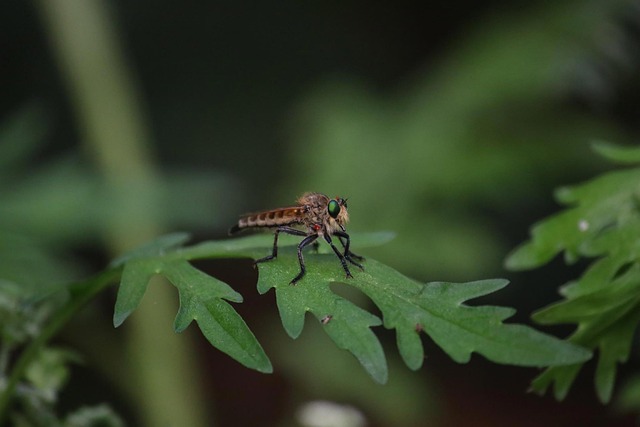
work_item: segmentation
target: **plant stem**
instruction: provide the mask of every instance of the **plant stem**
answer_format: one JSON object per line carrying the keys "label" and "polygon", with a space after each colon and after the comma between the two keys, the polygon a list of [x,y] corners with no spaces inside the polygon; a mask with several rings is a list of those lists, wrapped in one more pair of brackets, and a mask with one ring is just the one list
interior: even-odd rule
{"label": "plant stem", "polygon": [[83,282],[77,283],[71,286],[71,300],[56,312],[40,333],[23,351],[13,367],[7,381],[6,387],[0,396],[0,424],[6,416],[6,413],[14,393],[16,387],[23,376],[26,369],[46,343],[79,311],[102,290],[108,285],[116,280],[121,274],[123,268],[117,268],[104,271],[96,276]]}
{"label": "plant stem", "polygon": [[[102,177],[115,210],[106,219],[105,240],[114,255],[137,246],[161,233],[164,227],[161,172],[155,164],[153,140],[145,119],[145,107],[136,80],[122,48],[123,42],[112,9],[114,3],[107,0],[34,0],[43,19],[43,24],[68,91],[84,146]],[[175,295],[168,286],[154,287],[158,313],[153,313],[154,306],[141,306],[131,322],[133,327],[129,329],[127,365],[115,367],[119,373],[125,373],[125,381],[119,385],[134,394],[142,425],[150,426],[165,425],[212,426],[206,415],[210,407],[199,389],[201,377],[193,361],[195,352],[193,343],[159,327],[156,316],[167,319],[174,314]],[[160,342],[172,351],[157,350]],[[103,365],[113,362],[102,360]]]}

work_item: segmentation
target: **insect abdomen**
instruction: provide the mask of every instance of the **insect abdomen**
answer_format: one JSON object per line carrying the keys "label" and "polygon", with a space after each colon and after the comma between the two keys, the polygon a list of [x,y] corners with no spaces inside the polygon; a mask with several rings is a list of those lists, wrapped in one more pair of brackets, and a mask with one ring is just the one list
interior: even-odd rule
{"label": "insect abdomen", "polygon": [[300,217],[302,210],[301,208],[286,208],[262,212],[254,214],[250,214],[239,219],[238,223],[230,229],[230,234],[232,234],[243,229],[248,228],[271,227],[275,227],[283,225],[289,225],[301,222]]}

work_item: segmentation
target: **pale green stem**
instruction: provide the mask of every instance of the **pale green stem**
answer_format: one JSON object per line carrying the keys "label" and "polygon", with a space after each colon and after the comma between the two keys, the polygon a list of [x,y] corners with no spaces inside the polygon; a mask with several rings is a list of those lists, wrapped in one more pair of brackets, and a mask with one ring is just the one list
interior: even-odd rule
{"label": "pale green stem", "polygon": [[[105,0],[36,0],[55,55],[68,88],[85,146],[93,157],[103,176],[116,211],[109,215],[106,238],[113,251],[119,253],[157,235],[162,227],[156,213],[161,208],[157,200],[158,176],[154,168],[148,134],[135,84],[123,57],[116,30]],[[155,318],[169,319],[175,316],[173,309],[175,295],[169,286],[160,286],[154,293],[154,305],[141,307],[130,320],[129,359],[123,354],[119,369],[131,368],[124,377],[125,385],[137,395],[136,407],[141,409],[140,417],[147,426],[169,425],[210,426],[205,414],[204,394],[199,392],[199,375],[193,360],[192,342],[161,330],[167,326],[159,323]]]}

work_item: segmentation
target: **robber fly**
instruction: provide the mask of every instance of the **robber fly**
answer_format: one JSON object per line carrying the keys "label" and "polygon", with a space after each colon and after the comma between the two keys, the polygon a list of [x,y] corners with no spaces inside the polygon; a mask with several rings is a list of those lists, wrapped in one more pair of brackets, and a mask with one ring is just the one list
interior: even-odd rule
{"label": "robber fly", "polygon": [[[357,262],[365,259],[350,251],[350,237],[346,232],[345,225],[348,221],[347,203],[346,199],[340,198],[331,199],[324,194],[308,192],[304,194],[297,200],[297,205],[244,215],[239,219],[238,223],[229,230],[229,234],[234,234],[244,229],[271,228],[275,229],[274,241],[272,254],[255,261],[257,263],[268,261],[276,258],[278,251],[277,241],[279,233],[284,233],[304,237],[297,247],[297,251],[300,268],[298,275],[291,280],[291,284],[298,282],[305,274],[306,270],[302,250],[311,244],[317,247],[317,240],[320,236],[329,244],[339,259],[348,279],[353,277],[348,266],[348,262],[364,270],[363,266]],[[331,236],[337,236],[344,249],[343,253],[333,243]]]}

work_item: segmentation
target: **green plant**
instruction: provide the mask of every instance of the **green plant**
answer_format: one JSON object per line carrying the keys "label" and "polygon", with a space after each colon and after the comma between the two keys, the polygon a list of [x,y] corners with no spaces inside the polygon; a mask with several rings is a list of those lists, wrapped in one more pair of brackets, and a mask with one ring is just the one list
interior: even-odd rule
{"label": "green plant", "polygon": [[[105,407],[81,408],[71,413],[63,419],[58,419],[55,409],[59,393],[68,379],[68,363],[78,361],[79,357],[73,352],[48,346],[49,340],[68,324],[69,320],[101,291],[118,279],[120,273],[118,269],[108,269],[89,279],[76,282],[56,282],[65,275],[52,269],[56,259],[47,252],[40,249],[35,242],[3,233],[3,243],[0,247],[0,259],[12,268],[3,268],[3,276],[0,283],[0,423],[10,416],[13,426],[73,426],[108,425],[118,426],[122,425],[118,417]],[[28,265],[34,260],[44,267],[43,272]],[[47,275],[53,283],[46,283]],[[15,362],[9,363],[17,355]],[[15,256],[11,257],[12,250]]]}
{"label": "green plant", "polygon": [[[576,324],[576,329],[569,341],[599,352],[595,378],[596,393],[603,403],[611,399],[618,364],[628,360],[635,330],[640,320],[640,238],[640,168],[636,167],[607,173],[579,186],[560,188],[556,193],[557,200],[568,208],[532,227],[530,241],[517,248],[508,258],[506,264],[509,269],[529,269],[543,265],[563,251],[566,263],[573,263],[582,257],[593,261],[581,277],[562,286],[559,291],[565,299],[535,313],[533,319],[542,324]],[[542,394],[553,384],[556,399],[564,399],[584,362],[571,365],[550,367],[533,382],[532,389]],[[595,150],[608,159],[625,164],[636,164],[640,162],[640,148],[624,148],[600,143],[594,145]]]}
{"label": "green plant", "polygon": [[[305,312],[312,312],[338,347],[350,351],[377,383],[387,381],[387,367],[381,344],[370,327],[381,325],[396,330],[398,347],[405,362],[412,370],[422,365],[423,350],[419,335],[423,330],[456,361],[466,363],[473,351],[499,363],[543,367],[582,363],[590,357],[589,351],[522,325],[502,323],[515,312],[503,307],[464,305],[465,301],[502,289],[507,282],[499,279],[460,284],[444,283],[423,284],[409,279],[393,269],[371,259],[366,262],[366,272],[357,272],[354,279],[346,280],[333,255],[327,253],[309,254],[309,272],[297,286],[289,286],[289,279],[298,267],[294,251],[295,239],[282,238],[281,256],[275,261],[261,265],[257,291],[265,293],[274,288],[282,322],[288,334],[295,339],[302,332]],[[158,239],[113,261],[107,269],[92,278],[65,286],[61,292],[66,296],[27,345],[12,368],[0,399],[0,414],[5,415],[9,404],[29,368],[46,350],[47,341],[84,305],[112,283],[120,281],[114,316],[114,325],[119,326],[136,309],[144,294],[150,277],[158,273],[179,289],[180,307],[173,326],[176,332],[183,331],[194,320],[210,343],[246,366],[262,372],[271,372],[272,366],[264,351],[245,323],[228,302],[242,302],[242,297],[225,283],[198,270],[189,261],[205,258],[260,257],[271,247],[271,237],[262,235],[182,246],[189,237],[185,234],[171,234]],[[330,286],[340,286],[351,285],[369,296],[382,312],[382,320],[333,292]],[[354,234],[359,247],[380,244],[390,239],[390,233]]]}

